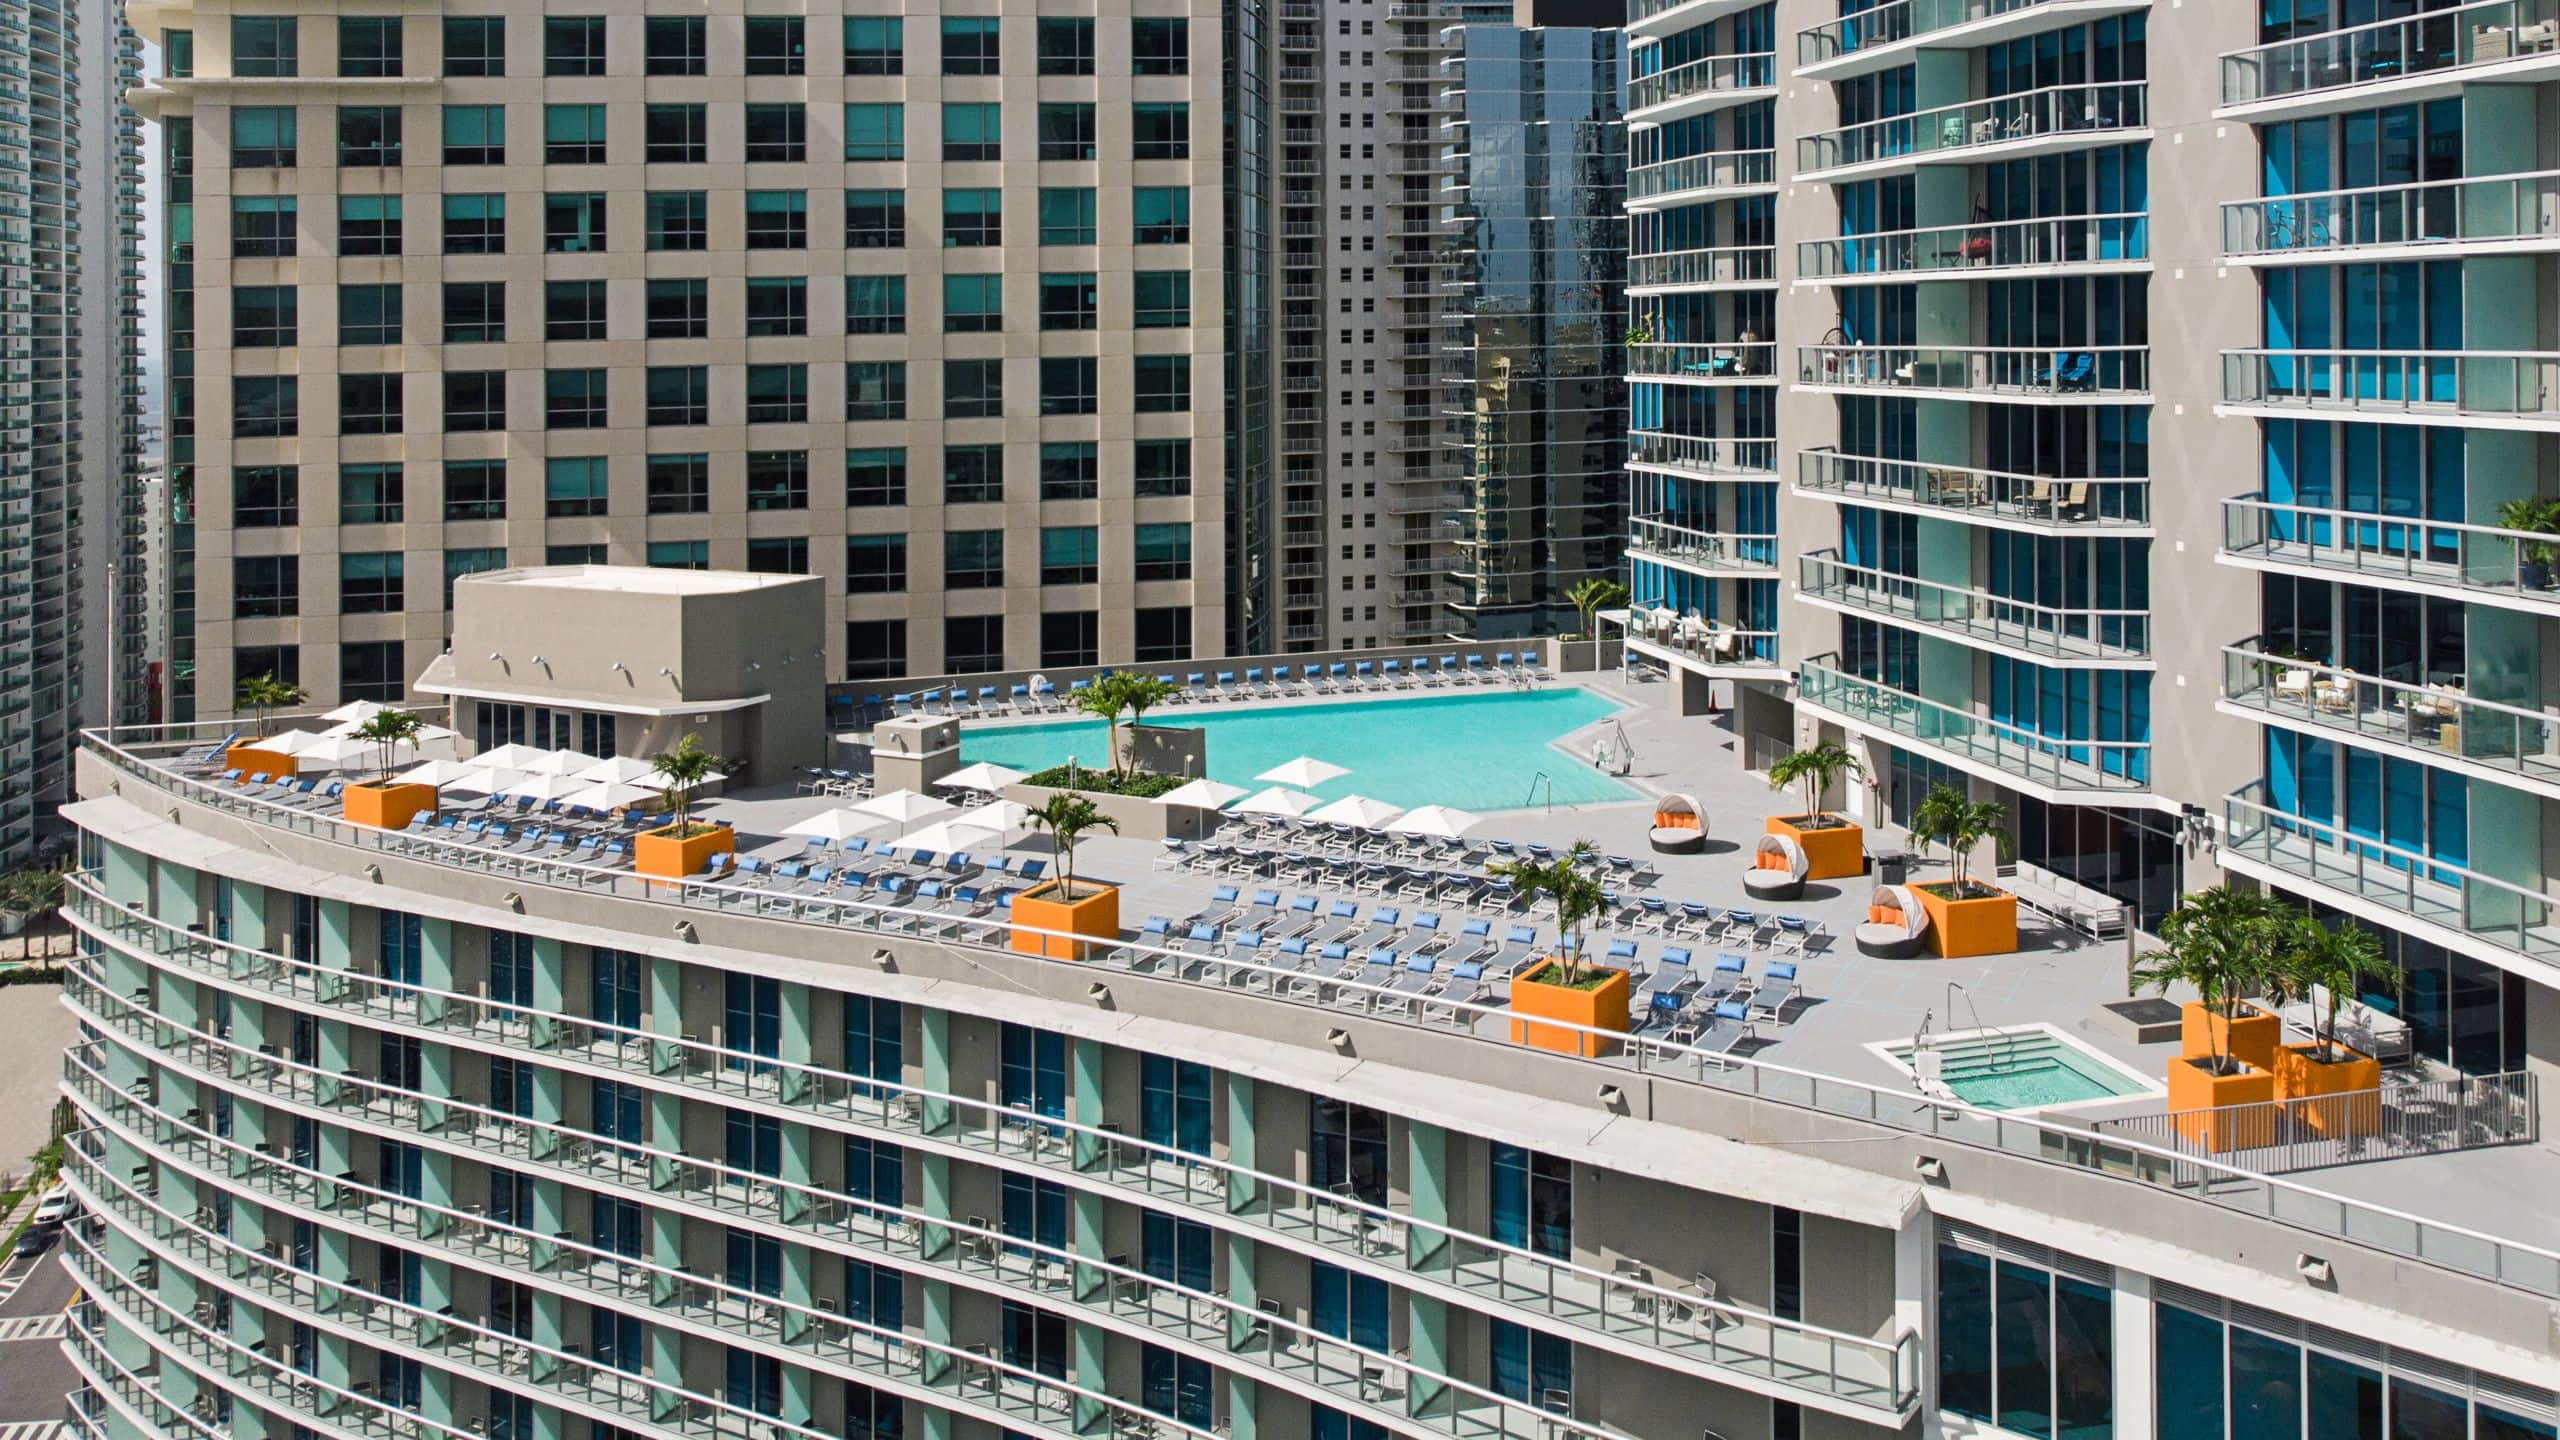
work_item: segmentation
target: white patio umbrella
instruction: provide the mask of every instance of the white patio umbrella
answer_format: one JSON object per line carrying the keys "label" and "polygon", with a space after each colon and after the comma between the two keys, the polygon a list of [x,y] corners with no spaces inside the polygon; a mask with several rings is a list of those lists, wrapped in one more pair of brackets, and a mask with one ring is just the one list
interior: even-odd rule
{"label": "white patio umbrella", "polygon": [[[300,744],[291,752],[299,770],[368,768],[383,758],[383,746],[342,735],[322,735]],[[415,759],[415,755],[403,756],[403,747],[394,746],[391,757],[395,764],[403,758]]]}
{"label": "white patio umbrella", "polygon": [[430,760],[396,777],[398,783],[432,785],[439,789],[491,793],[522,777],[519,773],[491,769],[470,763],[447,760]]}
{"label": "white patio umbrella", "polygon": [[283,730],[257,740],[252,747],[269,753],[298,756],[311,747],[325,744],[336,737],[326,731]]}
{"label": "white patio umbrella", "polygon": [[1316,797],[1296,790],[1275,786],[1263,790],[1234,805],[1229,813],[1238,814],[1270,814],[1294,817],[1303,816],[1323,803]]}
{"label": "white patio umbrella", "polygon": [[994,792],[1024,779],[1026,773],[989,762],[975,762],[932,782],[938,787],[983,792]]}
{"label": "white patio umbrella", "polygon": [[1443,838],[1455,838],[1482,821],[1482,817],[1449,806],[1429,805],[1409,811],[1384,828],[1394,833]]}
{"label": "white patio umbrella", "polygon": [[558,774],[528,773],[514,783],[495,793],[514,798],[523,798],[542,801],[566,800],[581,790],[588,788],[588,782],[580,782]]}
{"label": "white patio umbrella", "polygon": [[[571,778],[593,782],[638,785],[650,785],[656,782],[656,772],[649,762],[626,756],[617,756],[604,759],[571,774]],[[657,783],[656,788],[663,789],[663,783]]]}
{"label": "white patio umbrella", "polygon": [[851,807],[856,811],[906,825],[911,825],[957,811],[957,807],[939,799],[910,790],[898,790],[869,798]]}
{"label": "white patio umbrella", "polygon": [[599,763],[599,757],[564,748],[542,753],[520,767],[537,774],[555,775],[565,778],[573,777]]}
{"label": "white patio umbrella", "polygon": [[1403,813],[1399,808],[1364,796],[1352,795],[1330,803],[1310,813],[1306,818],[1319,823],[1344,824],[1364,828],[1377,828],[1385,825]]}
{"label": "white patio umbrella", "polygon": [[320,718],[332,721],[359,725],[391,707],[374,701],[360,699],[343,704],[334,709],[324,712]]}
{"label": "white patio umbrella", "polygon": [[550,753],[539,748],[519,743],[509,743],[481,753],[471,758],[473,763],[489,767],[530,772],[534,767],[531,762]]}
{"label": "white patio umbrella", "polygon": [[911,851],[945,852],[962,851],[1000,841],[1000,832],[985,827],[967,824],[955,818],[938,821],[911,832],[902,838],[901,844]]}
{"label": "white patio umbrella", "polygon": [[615,811],[645,802],[658,800],[661,792],[658,788],[610,780],[592,781],[568,777],[573,785],[582,787],[563,797],[566,803],[600,811]]}
{"label": "white patio umbrella", "polygon": [[1008,836],[1026,826],[1030,812],[1028,808],[1014,801],[999,799],[966,811],[954,818],[954,823],[995,831],[999,836]]}
{"label": "white patio umbrella", "polygon": [[881,828],[891,822],[885,817],[862,813],[848,808],[832,808],[813,815],[787,828],[783,833],[789,836],[804,836],[837,842]]}
{"label": "white patio umbrella", "polygon": [[1256,779],[1284,786],[1307,789],[1350,773],[1347,769],[1312,757],[1301,756],[1256,775]]}
{"label": "white patio umbrella", "polygon": [[1248,793],[1244,788],[1204,778],[1193,780],[1154,799],[1153,803],[1162,806],[1187,806],[1205,809],[1219,809]]}

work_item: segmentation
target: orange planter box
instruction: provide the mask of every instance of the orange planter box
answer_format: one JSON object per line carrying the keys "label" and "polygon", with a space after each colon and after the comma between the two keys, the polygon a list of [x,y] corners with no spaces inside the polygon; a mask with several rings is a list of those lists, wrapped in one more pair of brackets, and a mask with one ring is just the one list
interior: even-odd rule
{"label": "orange planter box", "polygon": [[298,775],[298,763],[292,755],[258,748],[257,742],[238,742],[226,751],[223,769],[238,770],[243,777],[262,774],[277,778],[292,777]]}
{"label": "orange planter box", "polygon": [[1958,958],[2011,953],[2018,949],[2016,896],[1998,891],[1986,896],[1957,900],[1940,895],[1933,887],[1936,881],[1908,886],[1931,921],[1927,939],[1934,952],[1942,958]]}
{"label": "orange planter box", "polygon": [[2277,1112],[2272,1072],[2249,1066],[2234,1074],[2216,1076],[2195,1061],[2182,1057],[2172,1059],[2167,1065],[2167,1106],[2180,1137],[2216,1153],[2266,1146],[2274,1142]]}
{"label": "orange planter box", "polygon": [[731,827],[692,822],[697,828],[686,836],[673,824],[635,835],[633,843],[634,872],[657,879],[680,880],[697,876],[713,855],[734,851],[736,837]]}
{"label": "orange planter box", "polygon": [[[1015,925],[1008,942],[1014,952],[1077,962],[1120,940],[1118,886],[1079,881],[1078,888],[1087,892],[1070,899],[1061,894],[1060,881],[1052,880],[1016,896],[1009,910]],[[1070,940],[1069,935],[1089,938]]]}
{"label": "orange planter box", "polygon": [[350,784],[344,787],[342,816],[350,822],[387,830],[405,829],[417,814],[434,812],[438,808],[439,792],[435,786],[410,783],[375,782]]}
{"label": "orange planter box", "polygon": [[2322,1136],[2373,1135],[2381,1130],[2380,1067],[2378,1061],[2341,1044],[2335,1048],[2340,1060],[2320,1061],[2317,1044],[2281,1045],[2274,1055],[2274,1093],[2292,1119]]}
{"label": "orange planter box", "polygon": [[[1623,1034],[1629,1027],[1629,980],[1626,971],[1599,969],[1600,983],[1586,989],[1528,979],[1525,974],[1511,982],[1510,1009],[1516,1014]],[[1561,1053],[1591,1057],[1617,1053],[1619,1043],[1575,1030],[1515,1020],[1510,1027],[1512,1041]]]}
{"label": "orange planter box", "polygon": [[2228,1017],[2209,1011],[2201,1002],[2189,1002],[2181,1006],[2181,1056],[2188,1058],[2208,1058],[2221,1046],[2221,1052],[2260,1070],[2274,1070],[2281,1039],[2281,1023],[2275,1015],[2251,1005],[2241,1004],[2236,1015]]}
{"label": "orange planter box", "polygon": [[1800,828],[1795,822],[1808,816],[1783,817],[1771,816],[1765,822],[1766,833],[1791,837],[1803,848],[1809,863],[1807,880],[1854,878],[1864,873],[1863,827],[1828,815],[1834,823],[1817,829]]}

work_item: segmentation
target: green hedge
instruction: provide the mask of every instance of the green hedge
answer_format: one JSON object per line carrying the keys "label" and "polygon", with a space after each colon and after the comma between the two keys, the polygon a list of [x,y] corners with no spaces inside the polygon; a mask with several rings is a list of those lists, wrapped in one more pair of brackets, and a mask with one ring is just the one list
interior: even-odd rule
{"label": "green hedge", "polygon": [[1186,777],[1164,775],[1147,772],[1130,772],[1114,776],[1110,771],[1078,765],[1072,769],[1061,765],[1030,775],[1022,782],[1027,785],[1151,799],[1170,792],[1188,782]]}

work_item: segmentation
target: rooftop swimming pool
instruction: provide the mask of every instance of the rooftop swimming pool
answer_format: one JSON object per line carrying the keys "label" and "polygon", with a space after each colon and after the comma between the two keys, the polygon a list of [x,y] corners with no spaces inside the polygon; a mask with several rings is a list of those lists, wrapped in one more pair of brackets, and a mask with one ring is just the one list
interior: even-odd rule
{"label": "rooftop swimming pool", "polygon": [[[1931,1038],[1928,1046],[1939,1058],[1939,1080],[1956,1098],[1986,1110],[2019,1110],[2147,1094],[2153,1088],[2141,1078],[2048,1026],[2039,1025]],[[1906,1070],[1912,1069],[1913,1044],[1901,1042],[1880,1047],[1883,1053]]]}
{"label": "rooftop swimming pool", "polygon": [[[1149,724],[1203,729],[1210,778],[1258,789],[1257,774],[1303,754],[1327,761],[1351,772],[1309,792],[1329,800],[1356,793],[1406,808],[1437,803],[1479,812],[1527,807],[1535,776],[1547,775],[1557,804],[1607,803],[1637,799],[1639,793],[1553,747],[1556,740],[1618,711],[1615,703],[1574,685],[1552,685],[1532,691],[1395,695],[1338,703],[1262,707],[1223,705],[1151,709]],[[1083,720],[964,726],[961,757],[1032,772],[1073,759],[1098,766],[1109,763],[1101,721]],[[1536,803],[1546,803],[1546,785],[1539,784]]]}

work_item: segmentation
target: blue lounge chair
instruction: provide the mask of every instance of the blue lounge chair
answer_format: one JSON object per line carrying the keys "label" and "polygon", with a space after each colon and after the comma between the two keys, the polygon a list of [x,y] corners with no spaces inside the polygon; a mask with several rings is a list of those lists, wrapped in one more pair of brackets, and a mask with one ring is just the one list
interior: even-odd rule
{"label": "blue lounge chair", "polygon": [[1773,961],[1765,969],[1760,986],[1752,993],[1747,1011],[1751,1018],[1782,1022],[1786,1006],[1801,997],[1797,966],[1791,961]]}
{"label": "blue lounge chair", "polygon": [[1748,975],[1748,959],[1745,955],[1727,952],[1718,954],[1709,983],[1711,991],[1719,997],[1747,996],[1752,988]]}

